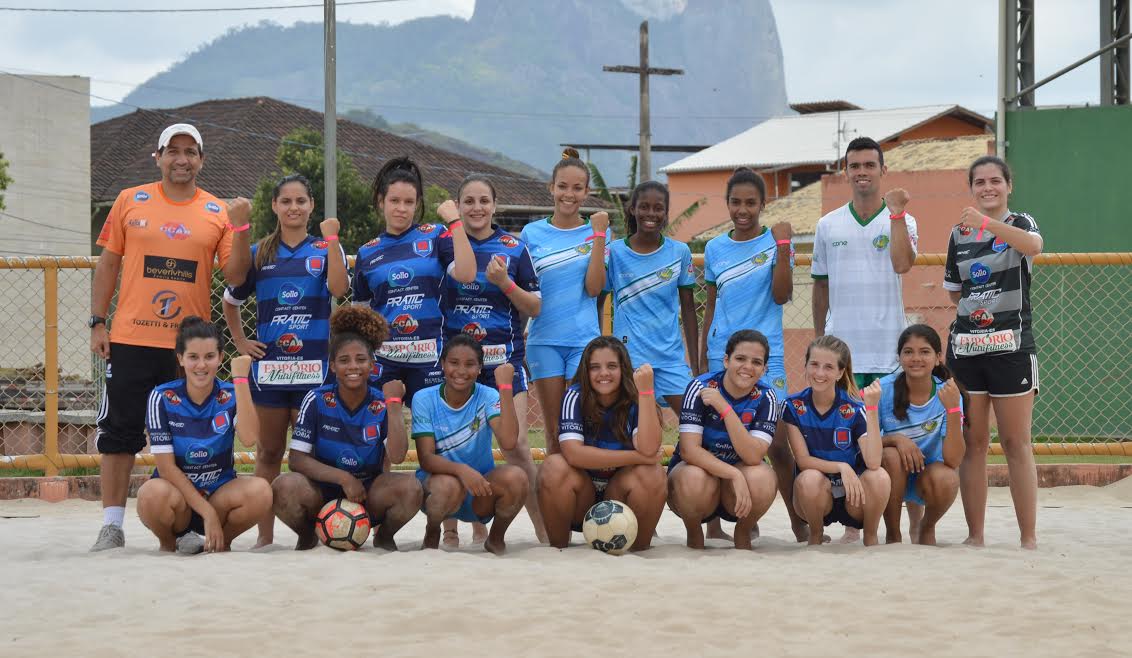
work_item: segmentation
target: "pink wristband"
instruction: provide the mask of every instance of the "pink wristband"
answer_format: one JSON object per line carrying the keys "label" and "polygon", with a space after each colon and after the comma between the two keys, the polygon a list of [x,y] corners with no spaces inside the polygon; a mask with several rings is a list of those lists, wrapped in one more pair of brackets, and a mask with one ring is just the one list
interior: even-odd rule
{"label": "pink wristband", "polygon": [[231,380],[233,384],[247,384],[249,380],[248,381],[248,377],[235,377]]}
{"label": "pink wristband", "polygon": [[386,405],[397,403],[398,404],[402,404],[402,398],[398,397],[390,397],[385,399]]}
{"label": "pink wristband", "polygon": [[728,415],[732,413],[733,409],[731,406],[729,406],[723,410],[719,415],[721,420],[726,418]]}
{"label": "pink wristband", "polygon": [[251,227],[250,223],[237,227],[229,223],[229,226],[234,233],[237,233],[249,230]]}
{"label": "pink wristband", "polygon": [[511,284],[506,289],[502,291],[504,295],[508,295],[514,291],[518,287],[516,281],[511,281]]}
{"label": "pink wristband", "polygon": [[340,237],[336,234],[334,234],[332,235],[323,236],[324,240],[329,241],[338,241]]}
{"label": "pink wristband", "polygon": [[873,406],[866,405],[865,408],[866,412],[871,411],[878,411],[878,406],[872,405]]}
{"label": "pink wristband", "polygon": [[457,220],[448,225],[448,231],[452,231],[459,227],[462,227],[462,220]]}
{"label": "pink wristband", "polygon": [[498,390],[502,391],[506,390],[507,391],[512,391],[513,389],[513,384],[501,384],[498,386]]}
{"label": "pink wristband", "polygon": [[976,237],[977,240],[981,240],[983,233],[986,228],[990,218],[984,215],[983,220]]}
{"label": "pink wristband", "polygon": [[907,212],[903,211],[898,214],[890,214],[890,220],[904,220]]}
{"label": "pink wristband", "polygon": [[962,408],[960,407],[952,407],[954,408],[949,408],[946,410],[948,414],[957,413],[962,413]]}
{"label": "pink wristband", "polygon": [[785,245],[789,245],[791,244],[791,240],[787,239],[782,239],[784,240],[776,240],[776,245],[782,246]]}
{"label": "pink wristband", "polygon": [[647,390],[643,390],[639,391],[639,396],[650,396],[654,395],[654,389],[649,389]]}

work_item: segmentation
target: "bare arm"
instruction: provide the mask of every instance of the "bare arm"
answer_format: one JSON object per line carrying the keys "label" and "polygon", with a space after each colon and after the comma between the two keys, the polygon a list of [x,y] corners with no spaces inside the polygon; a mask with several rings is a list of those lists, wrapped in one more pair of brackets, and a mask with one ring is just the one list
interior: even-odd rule
{"label": "bare arm", "polygon": [[602,469],[619,468],[625,466],[659,463],[659,455],[655,453],[652,457],[647,457],[637,450],[610,450],[584,445],[583,441],[573,440],[566,440],[559,443],[560,450],[567,463],[576,468],[587,469]]}
{"label": "bare arm", "polygon": [[912,244],[905,220],[891,220],[890,225],[891,242],[890,247],[890,257],[894,272],[900,274],[908,272],[914,264],[916,256]]}
{"label": "bare arm", "polygon": [[289,469],[302,474],[314,481],[335,484],[345,487],[347,483],[355,479],[353,475],[341,469],[325,464],[307,453],[292,449],[290,449],[288,459]]}
{"label": "bare arm", "polygon": [[337,240],[331,242],[328,252],[327,286],[331,294],[337,298],[344,297],[349,290],[350,284],[347,269],[347,265],[344,253]]}
{"label": "bare arm", "polygon": [[[96,265],[91,296],[91,314],[105,318],[109,311],[110,302],[115,290],[121,268],[122,256],[107,249],[103,249]],[[91,341],[91,349],[93,353],[105,359],[109,359],[109,338],[106,324],[100,324],[92,328]]]}
{"label": "bare arm", "polygon": [[609,218],[606,212],[598,212],[591,216],[590,223],[593,230],[593,234],[591,242],[592,246],[584,283],[586,292],[590,297],[597,297],[605,287],[606,281],[605,257],[606,237],[606,231],[609,225]]}
{"label": "bare arm", "polygon": [[519,425],[515,408],[513,391],[511,387],[514,379],[514,367],[510,364],[506,363],[496,367],[494,374],[500,401],[500,415],[490,421],[490,426],[502,450],[512,450],[516,447],[519,431]]}
{"label": "bare arm", "polygon": [[783,305],[789,301],[792,295],[793,281],[793,275],[791,259],[791,242],[793,235],[792,225],[787,222],[780,222],[771,228],[772,235],[776,242],[776,261],[772,275],[772,295],[776,304]]}
{"label": "bare arm", "polygon": [[206,519],[211,515],[215,516],[216,512],[177,465],[175,457],[171,451],[167,453],[154,453],[154,460],[161,478],[167,481],[178,490],[192,510]]}
{"label": "bare arm", "polygon": [[408,434],[404,417],[402,399],[405,392],[405,386],[401,380],[391,380],[382,385],[382,391],[386,406],[386,414],[387,434],[385,446],[385,455],[390,464],[400,464],[406,459],[408,448]]}
{"label": "bare arm", "polygon": [[812,312],[815,332],[815,336],[819,337],[825,335],[826,320],[829,308],[829,296],[828,279],[824,278],[813,279],[812,302]]}
{"label": "bare arm", "polygon": [[948,411],[947,416],[947,427],[942,450],[944,463],[951,468],[958,468],[965,454],[965,443],[963,435],[963,415],[961,411],[949,411],[953,409],[961,409],[962,403],[962,397],[954,379],[949,379],[940,388],[937,394],[940,400]]}
{"label": "bare arm", "polygon": [[741,472],[735,467],[717,458],[702,446],[702,434],[687,432],[681,432],[679,437],[680,447],[680,454],[683,461],[701,468],[715,477],[722,479],[730,479],[742,477]]}
{"label": "bare arm", "polygon": [[[245,355],[240,355],[231,360],[230,369],[234,382],[237,412],[236,417],[236,434],[242,444],[246,447],[252,447],[257,443],[260,432],[260,423],[250,391],[250,387],[247,380],[250,372],[252,357]],[[238,384],[235,379],[242,379]]]}
{"label": "bare arm", "polygon": [[715,286],[707,283],[706,288],[705,308],[704,312],[703,327],[699,340],[699,347],[698,354],[699,358],[700,374],[708,371],[708,351],[707,344],[710,333],[710,329],[714,319],[714,312],[716,304],[717,291]]}
{"label": "bare arm", "polygon": [[948,291],[949,298],[953,304],[957,305],[962,298],[962,291]]}
{"label": "bare arm", "polygon": [[476,277],[476,260],[466,233],[461,222],[449,229],[452,239],[454,256],[453,277],[458,281],[464,283],[471,283]]}
{"label": "bare arm", "polygon": [[695,375],[701,374],[699,354],[699,338],[698,323],[695,306],[694,291],[688,288],[680,288],[679,293],[681,324],[690,365]]}

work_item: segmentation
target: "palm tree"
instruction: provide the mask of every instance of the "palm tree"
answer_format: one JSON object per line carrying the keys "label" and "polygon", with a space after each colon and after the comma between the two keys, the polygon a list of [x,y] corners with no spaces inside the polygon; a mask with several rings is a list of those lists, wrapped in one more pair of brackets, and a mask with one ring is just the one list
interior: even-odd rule
{"label": "palm tree", "polygon": [[[590,172],[591,184],[594,195],[610,204],[613,208],[611,212],[611,225],[614,229],[616,235],[626,235],[624,203],[620,194],[616,194],[610,190],[597,166],[591,162],[587,164]],[[707,201],[707,197],[700,197],[670,221],[666,232],[670,234],[677,229],[679,225],[695,214]],[[633,155],[630,160],[628,180],[628,190],[636,188],[637,182],[638,156]]]}

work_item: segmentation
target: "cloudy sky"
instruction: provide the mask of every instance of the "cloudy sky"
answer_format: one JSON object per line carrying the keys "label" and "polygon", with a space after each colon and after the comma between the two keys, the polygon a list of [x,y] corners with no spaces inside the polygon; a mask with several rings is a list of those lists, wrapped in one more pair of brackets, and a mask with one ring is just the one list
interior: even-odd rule
{"label": "cloudy sky", "polygon": [[[852,3],[841,0],[771,0],[784,53],[788,96],[793,101],[844,99],[872,108],[955,102],[988,114],[993,112],[996,87],[997,1],[991,0],[874,0]],[[103,105],[126,96],[130,89],[228,30],[267,19],[287,26],[298,21],[321,21],[321,8],[222,13],[118,15],[0,12],[0,72],[90,76],[94,104]],[[1098,2],[1082,0],[1037,0],[1037,74],[1039,79],[1099,46]],[[475,0],[397,0],[380,4],[338,8],[338,20],[361,23],[398,22],[436,13],[470,17]],[[1037,91],[1038,105],[1097,103],[1099,64],[1095,61]],[[19,2],[0,1],[0,6],[144,8],[154,6],[150,0],[27,0]],[[300,0],[183,0],[184,7],[222,7],[301,3]],[[730,0],[622,0],[635,7],[655,3],[668,11],[687,2],[717,2],[723,11]]]}

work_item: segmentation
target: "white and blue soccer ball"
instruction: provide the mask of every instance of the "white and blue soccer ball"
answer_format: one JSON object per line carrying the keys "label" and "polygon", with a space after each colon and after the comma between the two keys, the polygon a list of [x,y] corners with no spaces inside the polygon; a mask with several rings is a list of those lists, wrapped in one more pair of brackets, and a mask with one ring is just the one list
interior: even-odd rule
{"label": "white and blue soccer ball", "polygon": [[604,500],[593,505],[587,512],[584,518],[582,529],[585,540],[592,548],[607,553],[617,555],[624,553],[631,547],[637,536],[638,526],[635,514],[626,504],[615,500]]}

